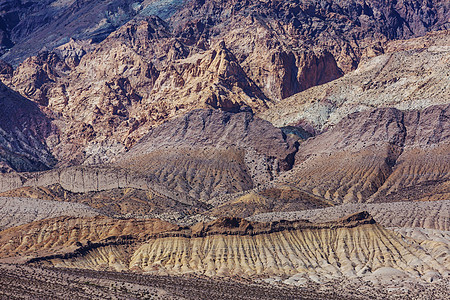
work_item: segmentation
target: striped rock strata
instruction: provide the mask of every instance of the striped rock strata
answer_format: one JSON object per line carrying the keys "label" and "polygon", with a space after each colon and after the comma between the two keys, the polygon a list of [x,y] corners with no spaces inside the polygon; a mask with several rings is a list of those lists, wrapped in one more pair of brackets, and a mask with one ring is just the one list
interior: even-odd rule
{"label": "striped rock strata", "polygon": [[[375,275],[388,269],[407,278],[434,280],[448,276],[449,262],[440,256],[435,256],[426,248],[420,248],[417,242],[405,238],[376,224],[366,212],[349,216],[338,221],[326,223],[312,223],[305,221],[284,221],[269,223],[256,223],[237,218],[222,218],[210,223],[200,223],[190,227],[181,227],[157,220],[139,221],[98,218],[90,219],[52,219],[33,223],[0,232],[2,261],[25,261],[60,267],[125,270],[175,274],[193,273],[211,276],[237,276],[241,277],[256,276],[315,276],[322,280],[342,277],[357,277]],[[15,257],[18,250],[22,257]]]}

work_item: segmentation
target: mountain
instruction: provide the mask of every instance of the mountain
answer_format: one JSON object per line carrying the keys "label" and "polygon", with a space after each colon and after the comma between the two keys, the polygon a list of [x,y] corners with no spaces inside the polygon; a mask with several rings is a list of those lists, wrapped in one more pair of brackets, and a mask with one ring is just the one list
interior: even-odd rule
{"label": "mountain", "polygon": [[272,126],[269,122],[256,118],[250,112],[230,113],[211,110],[195,110],[182,117],[175,119],[157,127],[149,132],[131,149],[118,160],[118,164],[130,169],[156,175],[160,181],[166,181],[171,189],[187,192],[194,198],[206,200],[215,195],[246,190],[257,185],[271,180],[281,172],[289,170],[292,166],[297,147],[296,141],[286,137],[281,130]]}
{"label": "mountain", "polygon": [[344,117],[353,112],[369,110],[379,107],[393,107],[403,110],[423,109],[429,106],[448,103],[449,86],[450,48],[449,49],[450,39],[449,31],[442,31],[428,34],[422,37],[407,40],[391,41],[385,47],[385,53],[372,58],[366,57],[359,65],[357,69],[336,80],[326,84],[312,88],[279,102],[273,107],[263,112],[260,116],[278,126],[294,125],[299,124],[318,131],[334,125]]}
{"label": "mountain", "polygon": [[192,299],[448,299],[450,274],[449,198],[450,160],[449,2],[436,0],[256,1],[218,0],[43,0],[7,0],[0,2],[0,250],[0,298],[102,298],[135,299],[147,298]]}
{"label": "mountain", "polygon": [[362,202],[404,200],[446,199],[448,191],[446,184],[449,172],[447,163],[449,159],[448,120],[449,105],[433,106],[421,111],[402,112],[391,108],[351,114],[330,130],[304,143],[296,156],[296,165],[287,177],[280,179],[283,183],[290,182],[314,193],[337,202]]}
{"label": "mountain", "polygon": [[148,0],[133,1],[127,0],[97,1],[89,0],[46,0],[42,1],[26,0],[4,0],[0,5],[0,55],[9,62],[15,65],[20,63],[29,56],[35,55],[40,51],[45,49],[50,50],[68,42],[72,39],[79,40],[85,40],[95,43],[102,41],[112,32],[130,20],[135,17],[156,14],[166,18],[172,14],[182,5],[183,1],[179,0],[168,1]]}
{"label": "mountain", "polygon": [[149,131],[136,145],[123,155],[115,157],[116,162],[92,166],[77,166],[66,168],[57,168],[44,172],[9,174],[1,175],[0,188],[3,196],[33,198],[77,202],[88,204],[108,215],[139,215],[181,213],[181,217],[192,215],[205,211],[207,207],[206,202],[211,198],[219,195],[246,191],[271,180],[280,174],[292,168],[298,145],[297,141],[285,135],[282,130],[275,127],[268,122],[254,117],[252,112],[233,113],[214,110],[195,110],[186,115],[167,122]]}
{"label": "mountain", "polygon": [[[10,87],[54,113],[54,124],[59,129],[61,144],[50,147],[53,154],[64,166],[85,163],[100,163],[130,148],[153,126],[197,108],[212,108],[235,111],[248,106],[256,112],[262,112],[275,105],[281,100],[315,86],[329,82],[356,68],[364,57],[383,53],[388,40],[420,36],[431,30],[445,29],[448,25],[448,7],[447,3],[425,1],[403,2],[384,1],[367,3],[363,1],[323,2],[280,1],[247,3],[232,1],[212,1],[189,1],[162,19],[157,16],[145,16],[151,7],[176,7],[176,1],[160,2],[145,1],[134,10],[126,3],[109,2],[109,10],[103,7],[108,2],[82,1],[58,3],[60,13],[71,12],[62,19],[84,24],[84,30],[98,21],[109,28],[103,38],[94,41],[88,36],[75,37],[66,43],[49,46],[37,55],[23,60],[13,73],[3,77],[3,81]],[[84,23],[77,16],[87,9],[93,17]],[[36,45],[45,40],[41,38],[34,44],[34,34],[29,33],[24,43]],[[45,34],[45,29],[36,32]],[[57,25],[58,30],[66,27]]]}
{"label": "mountain", "polygon": [[410,201],[425,201],[448,200],[449,192],[448,185],[449,173],[449,104],[438,106],[432,106],[423,110],[401,111],[394,108],[383,108],[350,114],[330,129],[301,143],[295,156],[293,167],[273,180],[243,194],[238,194],[211,200],[216,206],[214,216],[229,213],[244,217],[267,212],[304,210],[346,203],[360,203]]}

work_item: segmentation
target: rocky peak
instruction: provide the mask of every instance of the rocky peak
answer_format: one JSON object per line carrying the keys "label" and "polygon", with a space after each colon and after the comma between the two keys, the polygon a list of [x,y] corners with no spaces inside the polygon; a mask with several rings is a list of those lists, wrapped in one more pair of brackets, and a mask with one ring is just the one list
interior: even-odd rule
{"label": "rocky peak", "polygon": [[133,47],[137,47],[145,45],[152,40],[162,39],[170,37],[171,35],[167,25],[163,20],[156,16],[152,16],[144,18],[137,18],[132,20],[110,35],[105,42],[112,41],[118,40],[127,44]]}
{"label": "rocky peak", "polygon": [[59,78],[63,76],[71,70],[66,64],[56,53],[44,51],[39,54],[39,55],[31,57],[26,60],[14,71],[14,75],[11,81],[11,85],[15,87],[25,96],[35,101],[44,106],[48,105],[48,93],[51,93],[51,89],[59,80]]}
{"label": "rocky peak", "polygon": [[[178,11],[166,20],[147,14],[162,3],[147,2],[136,5],[123,0],[115,0],[104,10],[118,13],[106,16],[101,26],[70,40],[62,40],[55,54],[48,51],[27,59],[10,75],[2,77],[9,86],[43,106],[59,127],[62,143],[51,150],[63,161],[71,161],[91,163],[102,162],[132,146],[152,127],[197,108],[214,108],[234,112],[247,108],[260,113],[283,99],[313,86],[326,84],[356,67],[364,53],[369,53],[369,48],[382,52],[387,39],[418,35],[422,32],[445,27],[448,12],[445,5],[435,2],[416,1],[413,7],[404,2],[382,1],[368,3],[364,1],[220,1],[190,1],[185,7],[177,6]],[[67,16],[70,24],[75,21],[74,17],[90,9],[94,13],[105,7],[92,1],[78,2],[76,8],[65,2],[72,10]],[[416,20],[414,15],[428,13],[430,17],[426,24],[411,26]],[[401,28],[410,28],[413,33],[408,33]],[[151,8],[144,13],[146,4]],[[325,99],[326,105],[333,102]]]}

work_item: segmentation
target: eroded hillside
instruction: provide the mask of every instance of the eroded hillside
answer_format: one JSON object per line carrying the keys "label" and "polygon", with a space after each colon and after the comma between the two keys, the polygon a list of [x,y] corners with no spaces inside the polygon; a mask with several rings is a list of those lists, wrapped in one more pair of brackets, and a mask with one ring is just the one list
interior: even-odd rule
{"label": "eroded hillside", "polygon": [[36,1],[8,0],[0,3],[0,56],[0,66],[0,298],[68,298],[106,298],[243,299],[338,298],[375,299],[448,299],[450,274],[450,202],[449,1],[282,1],[190,0]]}
{"label": "eroded hillside", "polygon": [[[448,273],[448,262],[425,251],[412,241],[407,242],[398,235],[376,224],[369,214],[365,212],[346,217],[338,221],[319,224],[303,221],[284,221],[269,223],[253,223],[237,218],[221,218],[209,223],[199,223],[189,228],[155,220],[144,221],[107,219],[98,217],[94,219],[60,218],[39,221],[1,232],[2,244],[1,250],[3,262],[21,259],[63,267],[71,267],[92,269],[107,268],[118,270],[138,270],[157,273],[181,274],[192,271],[198,274],[228,276],[249,276],[260,275],[295,276],[292,281],[300,281],[313,276],[326,276],[322,280],[340,276],[353,277],[369,277],[385,271],[395,277],[420,277],[424,280],[433,280]],[[412,260],[428,261],[412,265],[405,262]],[[324,259],[317,261],[317,254]],[[21,257],[15,257],[19,251]]]}

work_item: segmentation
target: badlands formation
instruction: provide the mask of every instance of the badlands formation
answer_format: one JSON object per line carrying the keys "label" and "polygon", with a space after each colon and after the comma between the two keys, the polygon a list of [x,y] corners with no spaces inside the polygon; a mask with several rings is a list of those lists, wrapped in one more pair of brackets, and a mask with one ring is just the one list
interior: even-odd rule
{"label": "badlands formation", "polygon": [[431,0],[397,1],[349,1],[125,0],[98,1],[86,0],[7,0],[0,5],[0,298],[160,299],[448,299],[450,292],[450,9],[448,1]]}

